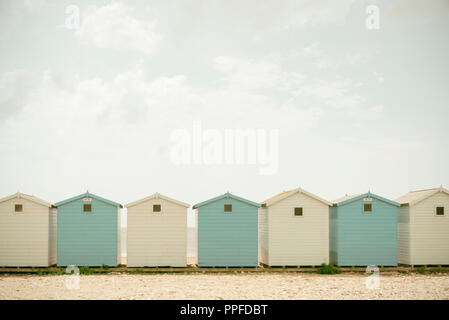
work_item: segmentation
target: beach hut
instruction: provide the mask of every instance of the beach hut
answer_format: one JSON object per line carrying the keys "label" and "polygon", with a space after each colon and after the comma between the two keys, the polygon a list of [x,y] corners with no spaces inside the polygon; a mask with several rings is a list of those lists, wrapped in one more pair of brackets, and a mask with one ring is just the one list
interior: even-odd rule
{"label": "beach hut", "polygon": [[449,265],[449,190],[442,187],[438,188],[412,191],[395,200],[402,205],[399,209],[398,242],[398,260],[400,264],[415,265]]}
{"label": "beach hut", "polygon": [[194,205],[198,234],[198,266],[227,266],[231,267],[244,266],[258,266],[258,210],[260,204],[239,197],[228,192],[222,195]]}
{"label": "beach hut", "polygon": [[263,202],[261,208],[259,208],[259,245],[260,251],[259,258],[262,263],[272,266],[299,266],[329,264],[329,208],[333,204],[315,195],[300,188],[295,189],[283,192]]}
{"label": "beach hut", "polygon": [[369,193],[347,196],[333,201],[334,205],[330,209],[330,262],[340,266],[366,266],[370,265],[383,266],[397,266],[397,220],[399,203],[368,192]]}
{"label": "beach hut", "polygon": [[150,196],[126,205],[127,211],[127,265],[131,267],[160,266],[185,267],[187,259],[187,209],[190,205],[157,193]]}
{"label": "beach hut", "polygon": [[58,209],[58,219],[57,234],[58,238],[57,253],[57,262],[58,266],[66,266],[70,265],[83,266],[117,266],[120,262],[121,255],[120,250],[120,212],[121,204],[114,202],[100,197],[91,193],[87,192],[55,204]]}
{"label": "beach hut", "polygon": [[12,266],[21,267],[46,267],[56,264],[56,232],[57,216],[56,209],[49,203],[34,196],[21,193],[16,194],[0,199],[0,266],[8,267]]}

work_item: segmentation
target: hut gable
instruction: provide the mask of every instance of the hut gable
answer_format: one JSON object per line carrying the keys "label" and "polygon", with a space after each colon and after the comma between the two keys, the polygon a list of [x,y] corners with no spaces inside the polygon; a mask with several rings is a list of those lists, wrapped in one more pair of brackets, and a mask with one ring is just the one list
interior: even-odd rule
{"label": "hut gable", "polygon": [[133,202],[127,204],[124,206],[128,208],[141,204],[150,200],[155,200],[159,199],[164,200],[183,207],[188,208],[191,206],[188,204],[174,199],[163,195],[159,193],[156,193],[152,195]]}
{"label": "hut gable", "polygon": [[449,190],[446,189],[441,186],[439,188],[435,188],[427,189],[412,191],[396,199],[396,201],[402,205],[406,205],[413,206],[426,199],[436,194],[440,193],[444,194],[449,195]]}
{"label": "hut gable", "polygon": [[193,209],[201,208],[200,207],[212,204],[212,203],[225,199],[232,199],[257,208],[261,206],[260,204],[243,198],[239,197],[228,192],[224,194],[208,200],[194,205]]}
{"label": "hut gable", "polygon": [[398,202],[390,200],[375,194],[368,192],[369,193],[345,196],[341,198],[337,199],[331,202],[336,206],[341,206],[346,205],[350,203],[364,199],[374,198],[375,199],[394,206],[399,207],[400,205]]}
{"label": "hut gable", "polygon": [[305,190],[300,187],[291,190],[285,191],[284,191],[264,201],[262,201],[261,206],[264,207],[268,207],[275,204],[276,203],[292,196],[298,193],[303,194],[311,198],[330,206],[332,205],[332,203],[309,192]]}
{"label": "hut gable", "polygon": [[84,199],[94,199],[96,200],[112,206],[122,208],[122,205],[118,203],[106,199],[98,196],[87,191],[87,192],[59,202],[55,203],[55,206],[58,207],[69,204],[69,203]]}

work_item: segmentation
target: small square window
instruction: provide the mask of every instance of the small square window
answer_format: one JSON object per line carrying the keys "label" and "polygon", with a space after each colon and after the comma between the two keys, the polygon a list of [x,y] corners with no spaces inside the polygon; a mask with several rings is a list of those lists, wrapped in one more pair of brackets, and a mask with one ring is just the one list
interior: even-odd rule
{"label": "small square window", "polygon": [[15,204],[15,212],[23,212],[23,205],[21,204]]}
{"label": "small square window", "polygon": [[153,207],[153,212],[161,212],[161,205],[159,204],[154,204]]}
{"label": "small square window", "polygon": [[436,215],[439,216],[443,216],[444,214],[444,207],[436,207]]}
{"label": "small square window", "polygon": [[225,204],[224,207],[224,212],[232,212],[232,204]]}
{"label": "small square window", "polygon": [[301,207],[296,207],[294,211],[294,215],[297,216],[303,216],[303,208]]}
{"label": "small square window", "polygon": [[83,212],[91,212],[92,210],[92,205],[90,204],[84,204],[83,207]]}
{"label": "small square window", "polygon": [[364,204],[364,212],[372,212],[372,204]]}

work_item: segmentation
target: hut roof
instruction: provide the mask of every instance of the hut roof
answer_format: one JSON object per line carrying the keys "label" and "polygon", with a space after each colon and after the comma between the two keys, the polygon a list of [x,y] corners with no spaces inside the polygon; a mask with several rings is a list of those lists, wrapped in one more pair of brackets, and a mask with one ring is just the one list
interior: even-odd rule
{"label": "hut roof", "polygon": [[68,203],[84,198],[92,198],[105,203],[109,204],[113,206],[122,208],[122,205],[118,203],[111,201],[88,192],[76,196],[59,202],[58,202],[54,205],[57,207],[68,204]]}
{"label": "hut roof", "polygon": [[246,203],[247,204],[257,207],[258,207],[262,206],[258,203],[239,197],[228,192],[227,193],[205,201],[194,205],[194,206],[191,208],[196,209],[202,206],[207,205],[216,201],[223,199],[229,198]]}
{"label": "hut roof", "polygon": [[126,204],[125,207],[131,207],[147,201],[153,199],[162,199],[179,205],[188,208],[190,207],[190,204],[185,203],[171,198],[163,195],[159,193],[155,193],[152,195],[133,202]]}

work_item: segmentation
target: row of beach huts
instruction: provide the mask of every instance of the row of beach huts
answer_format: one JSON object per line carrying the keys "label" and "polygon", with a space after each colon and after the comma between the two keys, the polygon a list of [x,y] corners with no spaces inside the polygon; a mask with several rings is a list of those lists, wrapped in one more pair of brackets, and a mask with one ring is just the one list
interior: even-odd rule
{"label": "row of beach huts", "polygon": [[[340,266],[395,266],[399,264],[416,265],[449,265],[449,191],[442,187],[431,189],[412,191],[393,201],[369,192],[345,197],[332,201],[328,201],[301,188],[285,191],[260,203],[254,202],[228,193],[194,205],[196,216],[198,266],[256,266],[260,263],[272,266],[314,266],[331,263]],[[87,192],[80,195],[52,204],[31,195],[19,193],[0,199],[0,266],[5,267],[67,265],[88,266],[116,266],[121,264],[121,204]],[[127,205],[127,267],[163,266],[182,267],[187,265],[187,212],[188,204],[157,193]]]}

